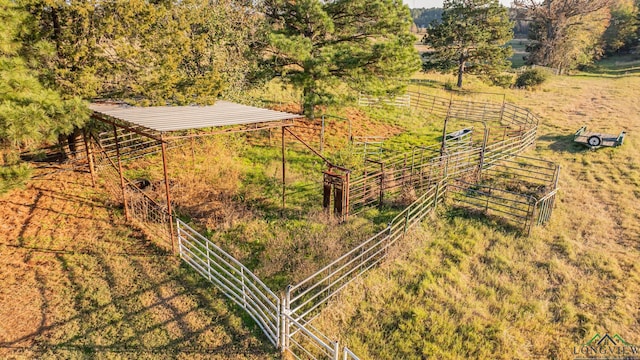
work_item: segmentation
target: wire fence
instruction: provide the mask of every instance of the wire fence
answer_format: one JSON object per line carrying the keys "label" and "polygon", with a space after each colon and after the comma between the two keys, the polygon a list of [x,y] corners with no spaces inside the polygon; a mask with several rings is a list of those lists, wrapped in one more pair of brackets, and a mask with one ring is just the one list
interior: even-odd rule
{"label": "wire fence", "polygon": [[99,172],[105,186],[110,193],[123,204],[127,219],[144,231],[147,235],[168,247],[172,247],[171,230],[171,217],[168,213],[167,204],[162,204],[155,200],[144,190],[134,182],[120,175],[117,157],[115,152],[110,152],[103,148],[99,141],[96,141],[95,150],[93,154],[96,170]]}

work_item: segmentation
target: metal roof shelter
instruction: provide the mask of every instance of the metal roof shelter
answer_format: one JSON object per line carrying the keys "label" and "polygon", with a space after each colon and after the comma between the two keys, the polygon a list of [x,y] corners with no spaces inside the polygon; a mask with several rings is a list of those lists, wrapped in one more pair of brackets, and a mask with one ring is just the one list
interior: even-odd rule
{"label": "metal roof shelter", "polygon": [[[113,130],[118,167],[124,202],[125,216],[129,219],[121,157],[118,128],[155,140],[160,143],[162,152],[164,179],[167,204],[167,210],[170,220],[172,215],[171,200],[167,167],[166,146],[167,142],[173,140],[206,136],[223,133],[252,131],[281,127],[282,131],[282,141],[283,185],[282,201],[284,208],[285,182],[285,142],[284,138],[285,128],[294,124],[294,119],[304,117],[300,115],[255,107],[220,100],[213,105],[205,106],[170,106],[138,107],[120,103],[92,103],[89,107],[93,112],[92,118],[111,125]],[[173,247],[174,234],[173,222],[169,220]],[[91,179],[95,178],[93,163],[90,159]],[[92,157],[88,149],[88,157]]]}
{"label": "metal roof shelter", "polygon": [[94,111],[94,118],[127,128],[152,138],[168,140],[185,136],[165,134],[171,132],[199,129],[226,127],[237,127],[232,129],[221,130],[200,134],[200,136],[223,132],[242,131],[249,131],[289,125],[294,119],[303,117],[301,115],[271,110],[224,101],[218,101],[214,105],[204,106],[171,106],[137,107],[125,104],[103,103],[92,103],[89,108]]}

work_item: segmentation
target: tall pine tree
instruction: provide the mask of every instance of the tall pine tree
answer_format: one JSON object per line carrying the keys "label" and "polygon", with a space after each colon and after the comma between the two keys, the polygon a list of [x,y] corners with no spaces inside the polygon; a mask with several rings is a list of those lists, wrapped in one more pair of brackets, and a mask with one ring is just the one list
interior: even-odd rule
{"label": "tall pine tree", "polygon": [[26,11],[11,0],[0,0],[0,146],[16,151],[25,148],[32,148],[44,142],[55,142],[59,136],[71,133],[75,127],[81,126],[88,118],[89,112],[84,103],[77,97],[63,99],[59,93],[44,86],[39,80],[39,74],[33,67],[31,55],[36,53],[45,54],[50,53],[51,45],[46,42],[38,42],[26,46],[18,39],[33,32],[31,27],[32,19]]}
{"label": "tall pine tree", "polygon": [[260,44],[265,42],[264,17],[238,0],[221,0],[213,2],[205,0],[161,1],[133,0],[87,1],[44,0],[18,0],[25,4],[38,23],[37,36],[56,45],[54,56],[42,58],[43,72],[50,84],[65,94],[76,95],[86,99],[99,98],[116,98],[144,104],[168,104],[213,103],[223,91],[234,91],[248,84],[247,78],[257,62]]}
{"label": "tall pine tree", "polygon": [[444,72],[452,71],[458,74],[457,87],[463,87],[463,74],[468,73],[481,75],[493,80],[504,70],[510,66],[509,58],[512,52],[511,48],[504,46],[513,36],[512,30],[513,26],[508,17],[507,9],[496,0],[445,0],[441,22],[433,22],[423,42],[433,48],[433,52],[425,53],[423,69],[434,69]]}
{"label": "tall pine tree", "polygon": [[392,95],[402,90],[402,83],[399,79],[407,78],[420,67],[419,56],[413,47],[414,37],[410,32],[412,22],[408,8],[399,0],[334,0],[330,1],[312,0],[265,0],[265,12],[272,25],[267,63],[287,82],[303,91],[303,107],[306,115],[313,118],[315,105],[330,103],[336,97],[335,89],[345,85],[355,90],[375,95]]}

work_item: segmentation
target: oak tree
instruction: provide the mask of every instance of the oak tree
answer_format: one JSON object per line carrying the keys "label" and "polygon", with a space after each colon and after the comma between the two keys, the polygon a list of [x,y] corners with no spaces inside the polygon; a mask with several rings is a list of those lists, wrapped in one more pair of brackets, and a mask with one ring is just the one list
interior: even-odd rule
{"label": "oak tree", "polygon": [[613,0],[514,0],[513,5],[522,10],[521,14],[531,21],[530,36],[532,43],[528,48],[529,54],[528,62],[557,68],[561,71],[573,68],[579,65],[588,63],[602,54],[601,37],[609,23],[609,8]]}

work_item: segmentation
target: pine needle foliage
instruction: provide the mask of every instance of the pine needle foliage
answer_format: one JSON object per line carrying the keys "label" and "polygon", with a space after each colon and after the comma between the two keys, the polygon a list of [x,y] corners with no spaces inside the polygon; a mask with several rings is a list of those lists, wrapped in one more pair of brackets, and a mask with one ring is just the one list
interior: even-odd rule
{"label": "pine needle foliage", "polygon": [[443,72],[454,72],[458,75],[457,86],[462,87],[464,74],[469,73],[483,76],[494,81],[498,80],[500,74],[510,66],[509,58],[512,53],[511,48],[505,45],[513,36],[513,23],[509,21],[507,9],[496,0],[446,0],[444,4],[444,10],[441,22],[433,22],[423,42],[432,47],[434,51],[424,54],[423,70],[433,69]]}
{"label": "pine needle foliage", "polygon": [[403,89],[401,79],[406,79],[420,67],[420,61],[413,44],[416,38],[409,32],[412,22],[408,7],[398,0],[337,0],[331,1],[309,0],[292,1],[286,0],[266,0],[265,12],[272,26],[266,62],[274,71],[274,76],[281,76],[284,81],[303,91],[303,108],[306,115],[313,118],[316,105],[329,104],[337,100],[337,89],[348,89],[378,96],[396,94]]}

